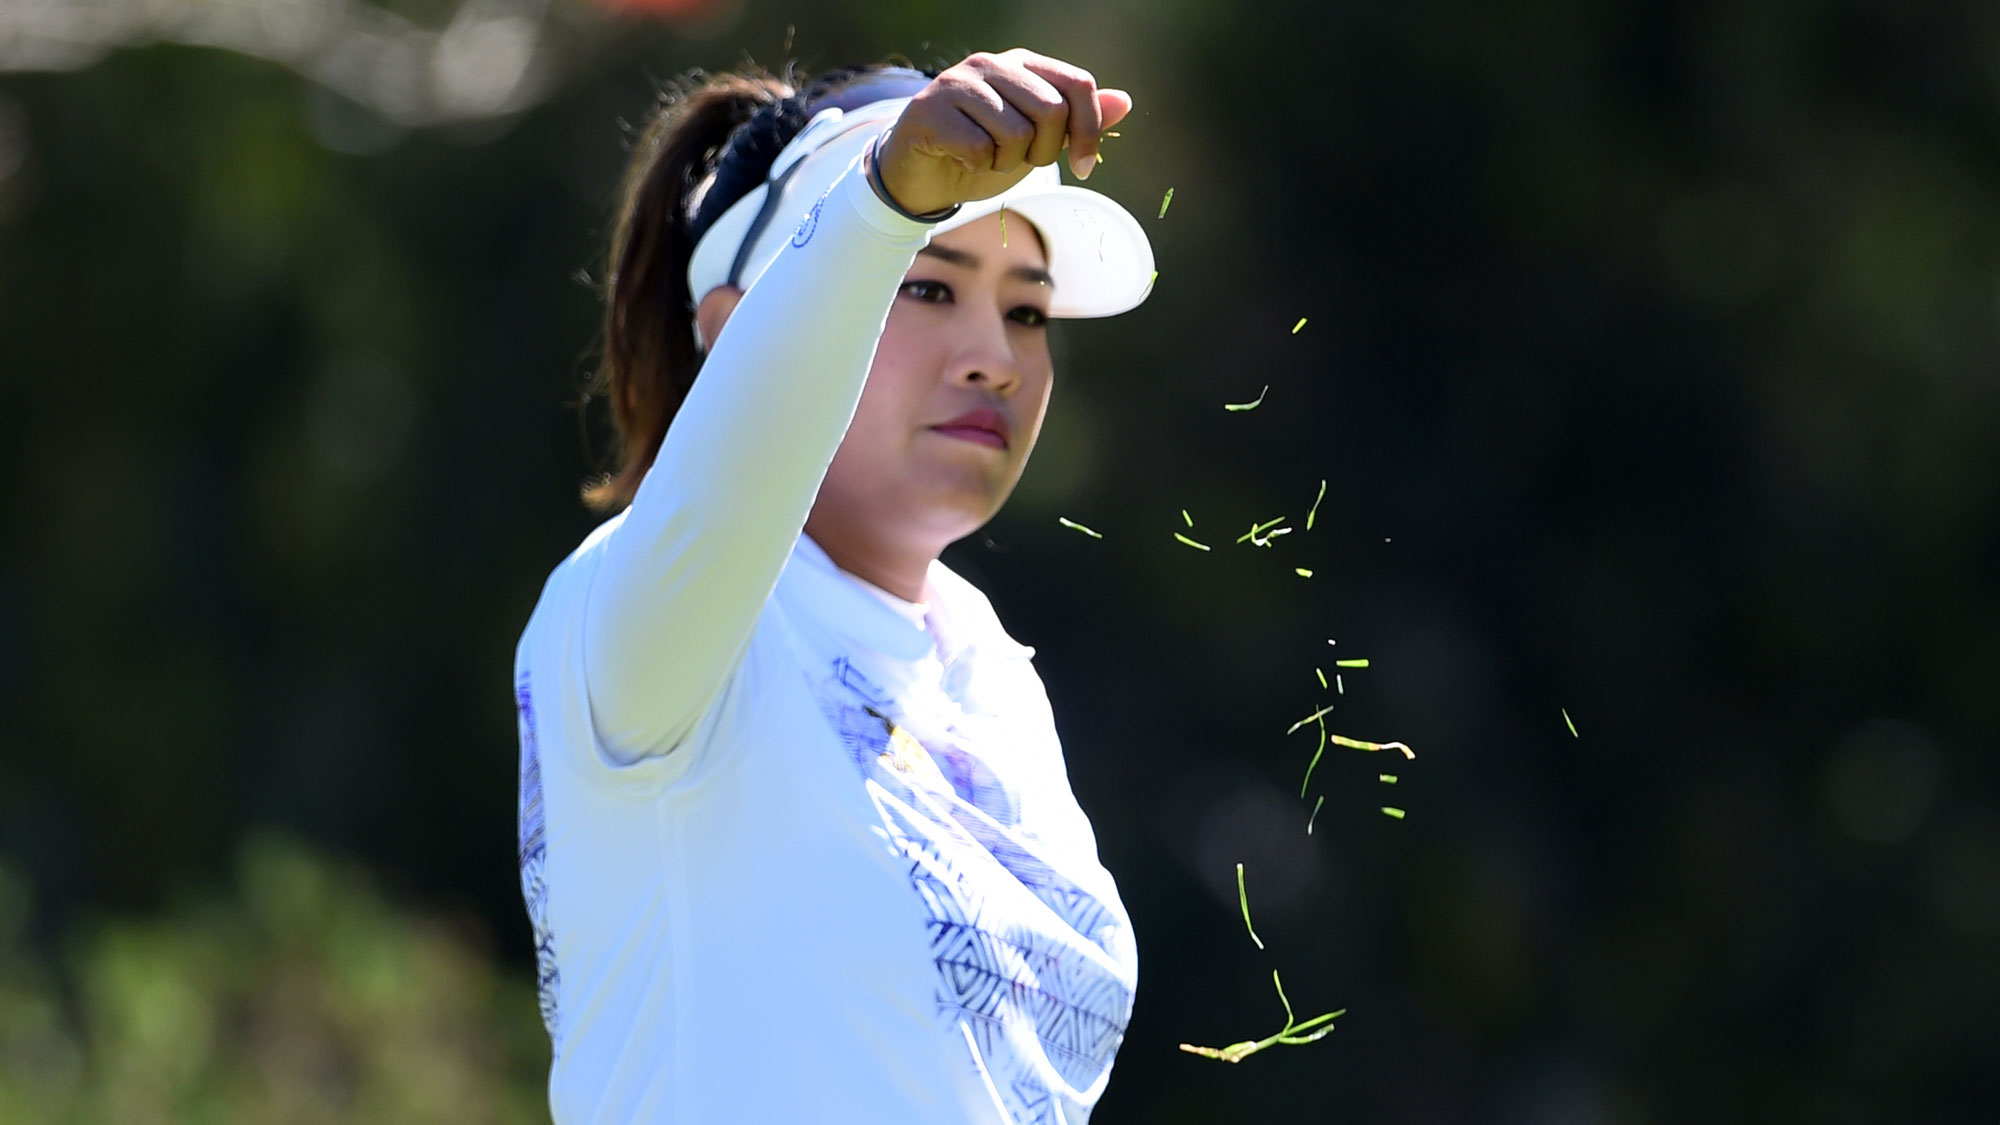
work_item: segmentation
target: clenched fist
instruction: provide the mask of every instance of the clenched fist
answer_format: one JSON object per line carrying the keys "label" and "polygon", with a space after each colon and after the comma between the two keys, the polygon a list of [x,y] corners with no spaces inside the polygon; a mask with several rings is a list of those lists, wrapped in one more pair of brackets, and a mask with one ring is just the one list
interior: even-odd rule
{"label": "clenched fist", "polygon": [[896,203],[914,214],[939,211],[959,203],[996,196],[1022,180],[1034,167],[1052,165],[1067,146],[1073,173],[1085,179],[1095,165],[1103,132],[1130,113],[1133,99],[1123,90],[1099,89],[1091,73],[1068,63],[1018,48],[998,54],[976,53],[941,73],[913,98],[877,151],[881,180]]}

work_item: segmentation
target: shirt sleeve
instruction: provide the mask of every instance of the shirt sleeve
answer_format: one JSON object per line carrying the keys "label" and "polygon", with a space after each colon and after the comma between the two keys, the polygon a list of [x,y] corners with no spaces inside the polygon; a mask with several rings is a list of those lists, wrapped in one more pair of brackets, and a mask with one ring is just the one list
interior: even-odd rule
{"label": "shirt sleeve", "polygon": [[746,293],[721,331],[619,528],[607,540],[582,613],[584,672],[597,736],[606,753],[622,763],[667,753],[686,738],[736,665],[802,528],[855,410],[900,281],[927,238],[928,226],[899,216],[875,196],[856,162],[805,215],[789,243]]}

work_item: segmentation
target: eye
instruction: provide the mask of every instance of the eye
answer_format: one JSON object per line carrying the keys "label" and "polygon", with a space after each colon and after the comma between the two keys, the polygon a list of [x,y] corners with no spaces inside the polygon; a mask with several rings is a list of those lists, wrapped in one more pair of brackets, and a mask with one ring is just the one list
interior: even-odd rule
{"label": "eye", "polygon": [[1008,313],[1009,318],[1022,325],[1033,328],[1047,327],[1050,319],[1046,311],[1038,307],[1030,305],[1023,305],[1012,310]]}
{"label": "eye", "polygon": [[949,286],[942,282],[933,280],[914,280],[905,282],[901,288],[901,293],[927,303],[947,303],[952,300],[953,294]]}

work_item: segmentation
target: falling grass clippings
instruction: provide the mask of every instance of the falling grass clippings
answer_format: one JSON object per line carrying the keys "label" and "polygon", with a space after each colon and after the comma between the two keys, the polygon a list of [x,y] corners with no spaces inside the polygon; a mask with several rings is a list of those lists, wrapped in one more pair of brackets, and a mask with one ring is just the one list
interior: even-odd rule
{"label": "falling grass clippings", "polygon": [[1371,752],[1377,752],[1389,750],[1397,750],[1403,753],[1407,760],[1414,760],[1415,755],[1413,750],[1405,744],[1398,742],[1378,743],[1355,739],[1330,733],[1329,739],[1337,745],[1353,749]]}
{"label": "falling grass clippings", "polygon": [[1565,709],[1561,709],[1564,720],[1573,738],[1580,738],[1576,726]]}
{"label": "falling grass clippings", "polygon": [[1266,948],[1256,933],[1252,924],[1247,899],[1247,892],[1245,888],[1245,881],[1244,865],[1239,862],[1236,866],[1236,872],[1239,891],[1239,900],[1246,929],[1254,942],[1260,950]]}
{"label": "falling grass clippings", "polygon": [[1251,542],[1256,545],[1268,545],[1268,537],[1260,541],[1259,537],[1271,529],[1276,527],[1284,522],[1287,516],[1280,516],[1258,524],[1253,524],[1250,530],[1236,539],[1234,543],[1241,544],[1247,542]]}
{"label": "falling grass clippings", "polygon": [[1346,1014],[1346,1008],[1327,1013],[1302,1022],[1296,1021],[1276,970],[1273,970],[1273,981],[1287,1016],[1285,1026],[1276,1034],[1262,1040],[1241,1042],[1222,1048],[1203,1047],[1185,1043],[1178,1045],[1183,1051],[1231,1063],[1238,1063],[1251,1055],[1275,1045],[1304,1045],[1317,1040],[1333,1030],[1336,1025],[1331,1022]]}
{"label": "falling grass clippings", "polygon": [[1163,219],[1167,212],[1173,198],[1174,193],[1174,189],[1170,187],[1166,191],[1159,209],[1158,218]]}
{"label": "falling grass clippings", "polygon": [[1309,723],[1317,722],[1334,709],[1332,704],[1319,709],[1293,724],[1285,732],[1288,736]]}
{"label": "falling grass clippings", "polygon": [[1393,807],[1383,806],[1380,811],[1392,818],[1400,820],[1405,818],[1405,810]]}
{"label": "falling grass clippings", "polygon": [[1186,546],[1206,552],[1212,550],[1209,546],[1192,539],[1181,533],[1175,531],[1174,538]]}
{"label": "falling grass clippings", "polygon": [[1313,528],[1316,511],[1324,497],[1326,489],[1327,481],[1323,478],[1320,483],[1319,490],[1306,518],[1306,528],[1309,532]]}
{"label": "falling grass clippings", "polygon": [[1061,526],[1087,535],[1095,539],[1103,539],[1102,535],[1098,532],[1081,524],[1059,516],[1058,521]]}
{"label": "falling grass clippings", "polygon": [[1312,814],[1310,815],[1306,831],[1311,836],[1313,827],[1318,812],[1323,805],[1324,797],[1322,794],[1316,801]]}
{"label": "falling grass clippings", "polygon": [[1269,386],[1265,385],[1258,396],[1252,401],[1245,403],[1224,404],[1224,410],[1231,412],[1240,412],[1252,410],[1261,405]]}
{"label": "falling grass clippings", "polygon": [[1288,736],[1309,721],[1317,724],[1319,736],[1315,751],[1307,766],[1302,782],[1300,792],[1301,800],[1307,794],[1312,774],[1323,755],[1328,743],[1329,736],[1324,723],[1324,716],[1333,709],[1332,704],[1297,722],[1285,732]]}

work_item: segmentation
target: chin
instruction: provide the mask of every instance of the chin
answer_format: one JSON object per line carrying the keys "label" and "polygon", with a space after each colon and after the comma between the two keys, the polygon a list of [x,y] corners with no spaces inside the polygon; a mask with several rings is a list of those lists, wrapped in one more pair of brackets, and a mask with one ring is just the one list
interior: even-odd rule
{"label": "chin", "polygon": [[937,511],[929,522],[937,537],[948,543],[957,541],[975,533],[991,521],[998,511],[998,504],[973,510],[956,508]]}
{"label": "chin", "polygon": [[932,498],[930,503],[918,505],[926,513],[922,521],[934,537],[949,543],[967,537],[986,525],[997,515],[1005,499],[1006,491],[998,493],[983,489],[975,492],[956,490]]}

